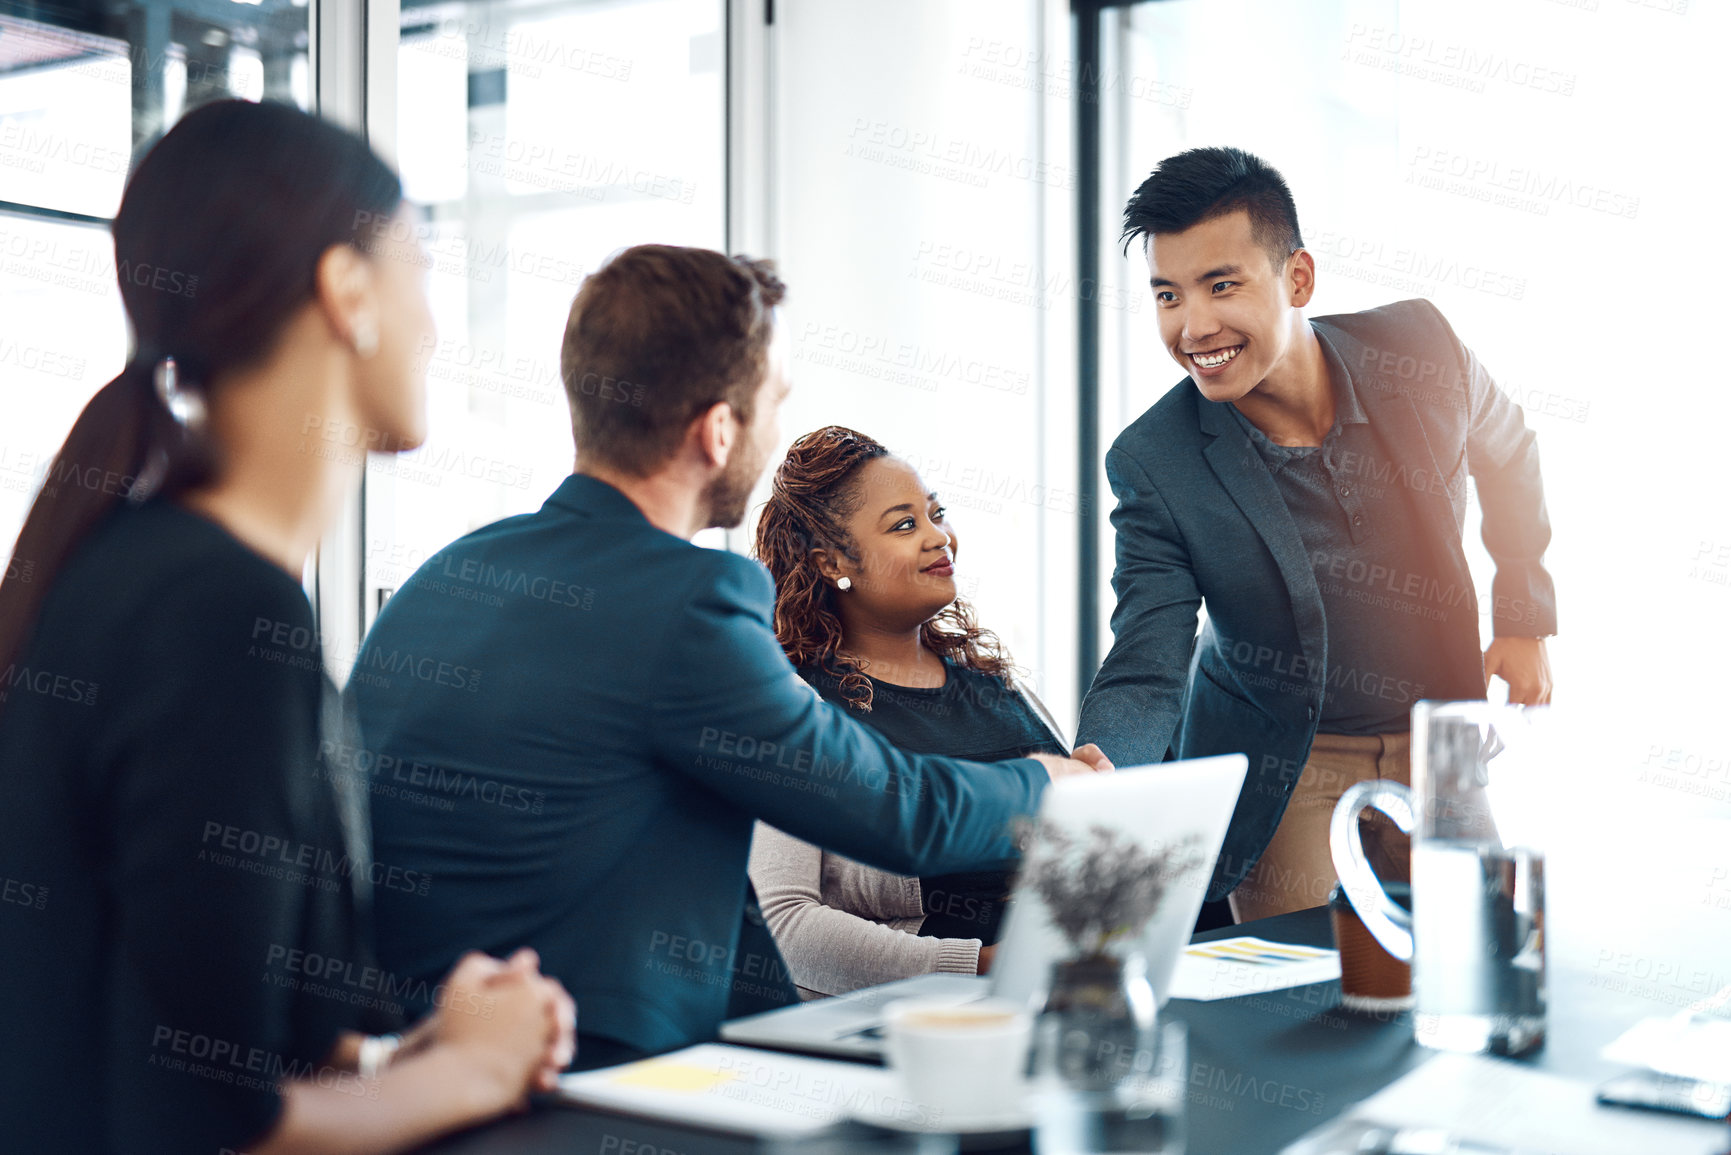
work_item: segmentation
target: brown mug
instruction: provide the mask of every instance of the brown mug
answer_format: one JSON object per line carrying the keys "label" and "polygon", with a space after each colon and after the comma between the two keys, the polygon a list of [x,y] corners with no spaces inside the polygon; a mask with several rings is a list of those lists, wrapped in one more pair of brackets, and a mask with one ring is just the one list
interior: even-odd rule
{"label": "brown mug", "polygon": [[[1341,886],[1336,884],[1329,896],[1328,904],[1336,947],[1340,955],[1342,1004],[1348,1010],[1368,1012],[1389,1012],[1409,1009],[1414,1005],[1410,963],[1392,956],[1363,923]],[[1383,885],[1390,898],[1410,913],[1411,907],[1410,883],[1388,882]]]}

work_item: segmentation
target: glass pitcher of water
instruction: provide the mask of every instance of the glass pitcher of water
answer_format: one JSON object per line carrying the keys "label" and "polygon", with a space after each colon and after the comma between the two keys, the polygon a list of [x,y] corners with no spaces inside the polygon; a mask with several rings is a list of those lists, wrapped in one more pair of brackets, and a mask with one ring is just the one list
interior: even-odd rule
{"label": "glass pitcher of water", "polygon": [[[1365,925],[1390,954],[1413,964],[1415,1038],[1426,1046],[1455,1051],[1516,1056],[1542,1046],[1546,1034],[1544,856],[1537,842],[1548,763],[1547,709],[1477,702],[1422,702],[1413,707],[1411,743],[1412,788],[1390,781],[1363,781],[1349,788],[1340,799],[1331,823],[1331,853],[1343,889]],[[1357,821],[1365,808],[1379,809],[1412,837],[1412,913],[1390,899],[1366,860]]]}

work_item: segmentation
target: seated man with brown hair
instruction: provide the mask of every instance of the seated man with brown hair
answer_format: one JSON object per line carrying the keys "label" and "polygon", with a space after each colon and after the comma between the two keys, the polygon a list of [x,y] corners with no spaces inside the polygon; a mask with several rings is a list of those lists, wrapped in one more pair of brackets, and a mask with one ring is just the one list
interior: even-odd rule
{"label": "seated man with brown hair", "polygon": [[461,689],[407,677],[355,678],[364,760],[373,775],[423,783],[420,791],[374,791],[376,856],[432,876],[427,893],[378,892],[379,955],[391,973],[436,979],[463,948],[533,948],[579,1003],[579,1065],[588,1067],[713,1038],[722,1019],[793,998],[785,967],[757,910],[746,872],[754,820],[882,869],[917,875],[995,868],[1012,859],[1009,824],[1034,810],[1050,775],[1091,772],[1088,765],[1048,754],[990,765],[908,754],[813,696],[788,661],[772,628],[773,582],[756,561],[690,543],[702,528],[736,526],[777,441],[777,413],[788,388],[772,310],[785,291],[768,264],[696,249],[648,245],[625,250],[584,281],[570,311],[560,359],[577,441],[576,467],[537,513],[505,519],[458,540],[430,559],[385,608],[358,657],[410,653],[474,672]]}

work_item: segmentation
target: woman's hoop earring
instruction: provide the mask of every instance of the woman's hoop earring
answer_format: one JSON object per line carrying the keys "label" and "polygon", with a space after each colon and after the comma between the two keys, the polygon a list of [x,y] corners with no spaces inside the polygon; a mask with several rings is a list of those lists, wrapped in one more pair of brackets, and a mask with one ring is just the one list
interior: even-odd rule
{"label": "woman's hoop earring", "polygon": [[844,576],[837,580],[837,588],[844,592],[850,589],[852,585],[851,578]]}

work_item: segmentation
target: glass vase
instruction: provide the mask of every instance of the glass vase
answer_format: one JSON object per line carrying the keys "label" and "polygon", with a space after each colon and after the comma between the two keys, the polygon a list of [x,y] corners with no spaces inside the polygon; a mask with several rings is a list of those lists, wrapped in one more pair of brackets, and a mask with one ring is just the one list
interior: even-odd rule
{"label": "glass vase", "polygon": [[1140,953],[1122,955],[1094,954],[1054,964],[1044,1005],[1036,1024],[1034,1069],[1035,1149],[1038,1155],[1126,1155],[1131,1152],[1175,1155],[1183,1151],[1183,1088],[1185,1037],[1182,1023],[1157,1029],[1157,1000]]}

